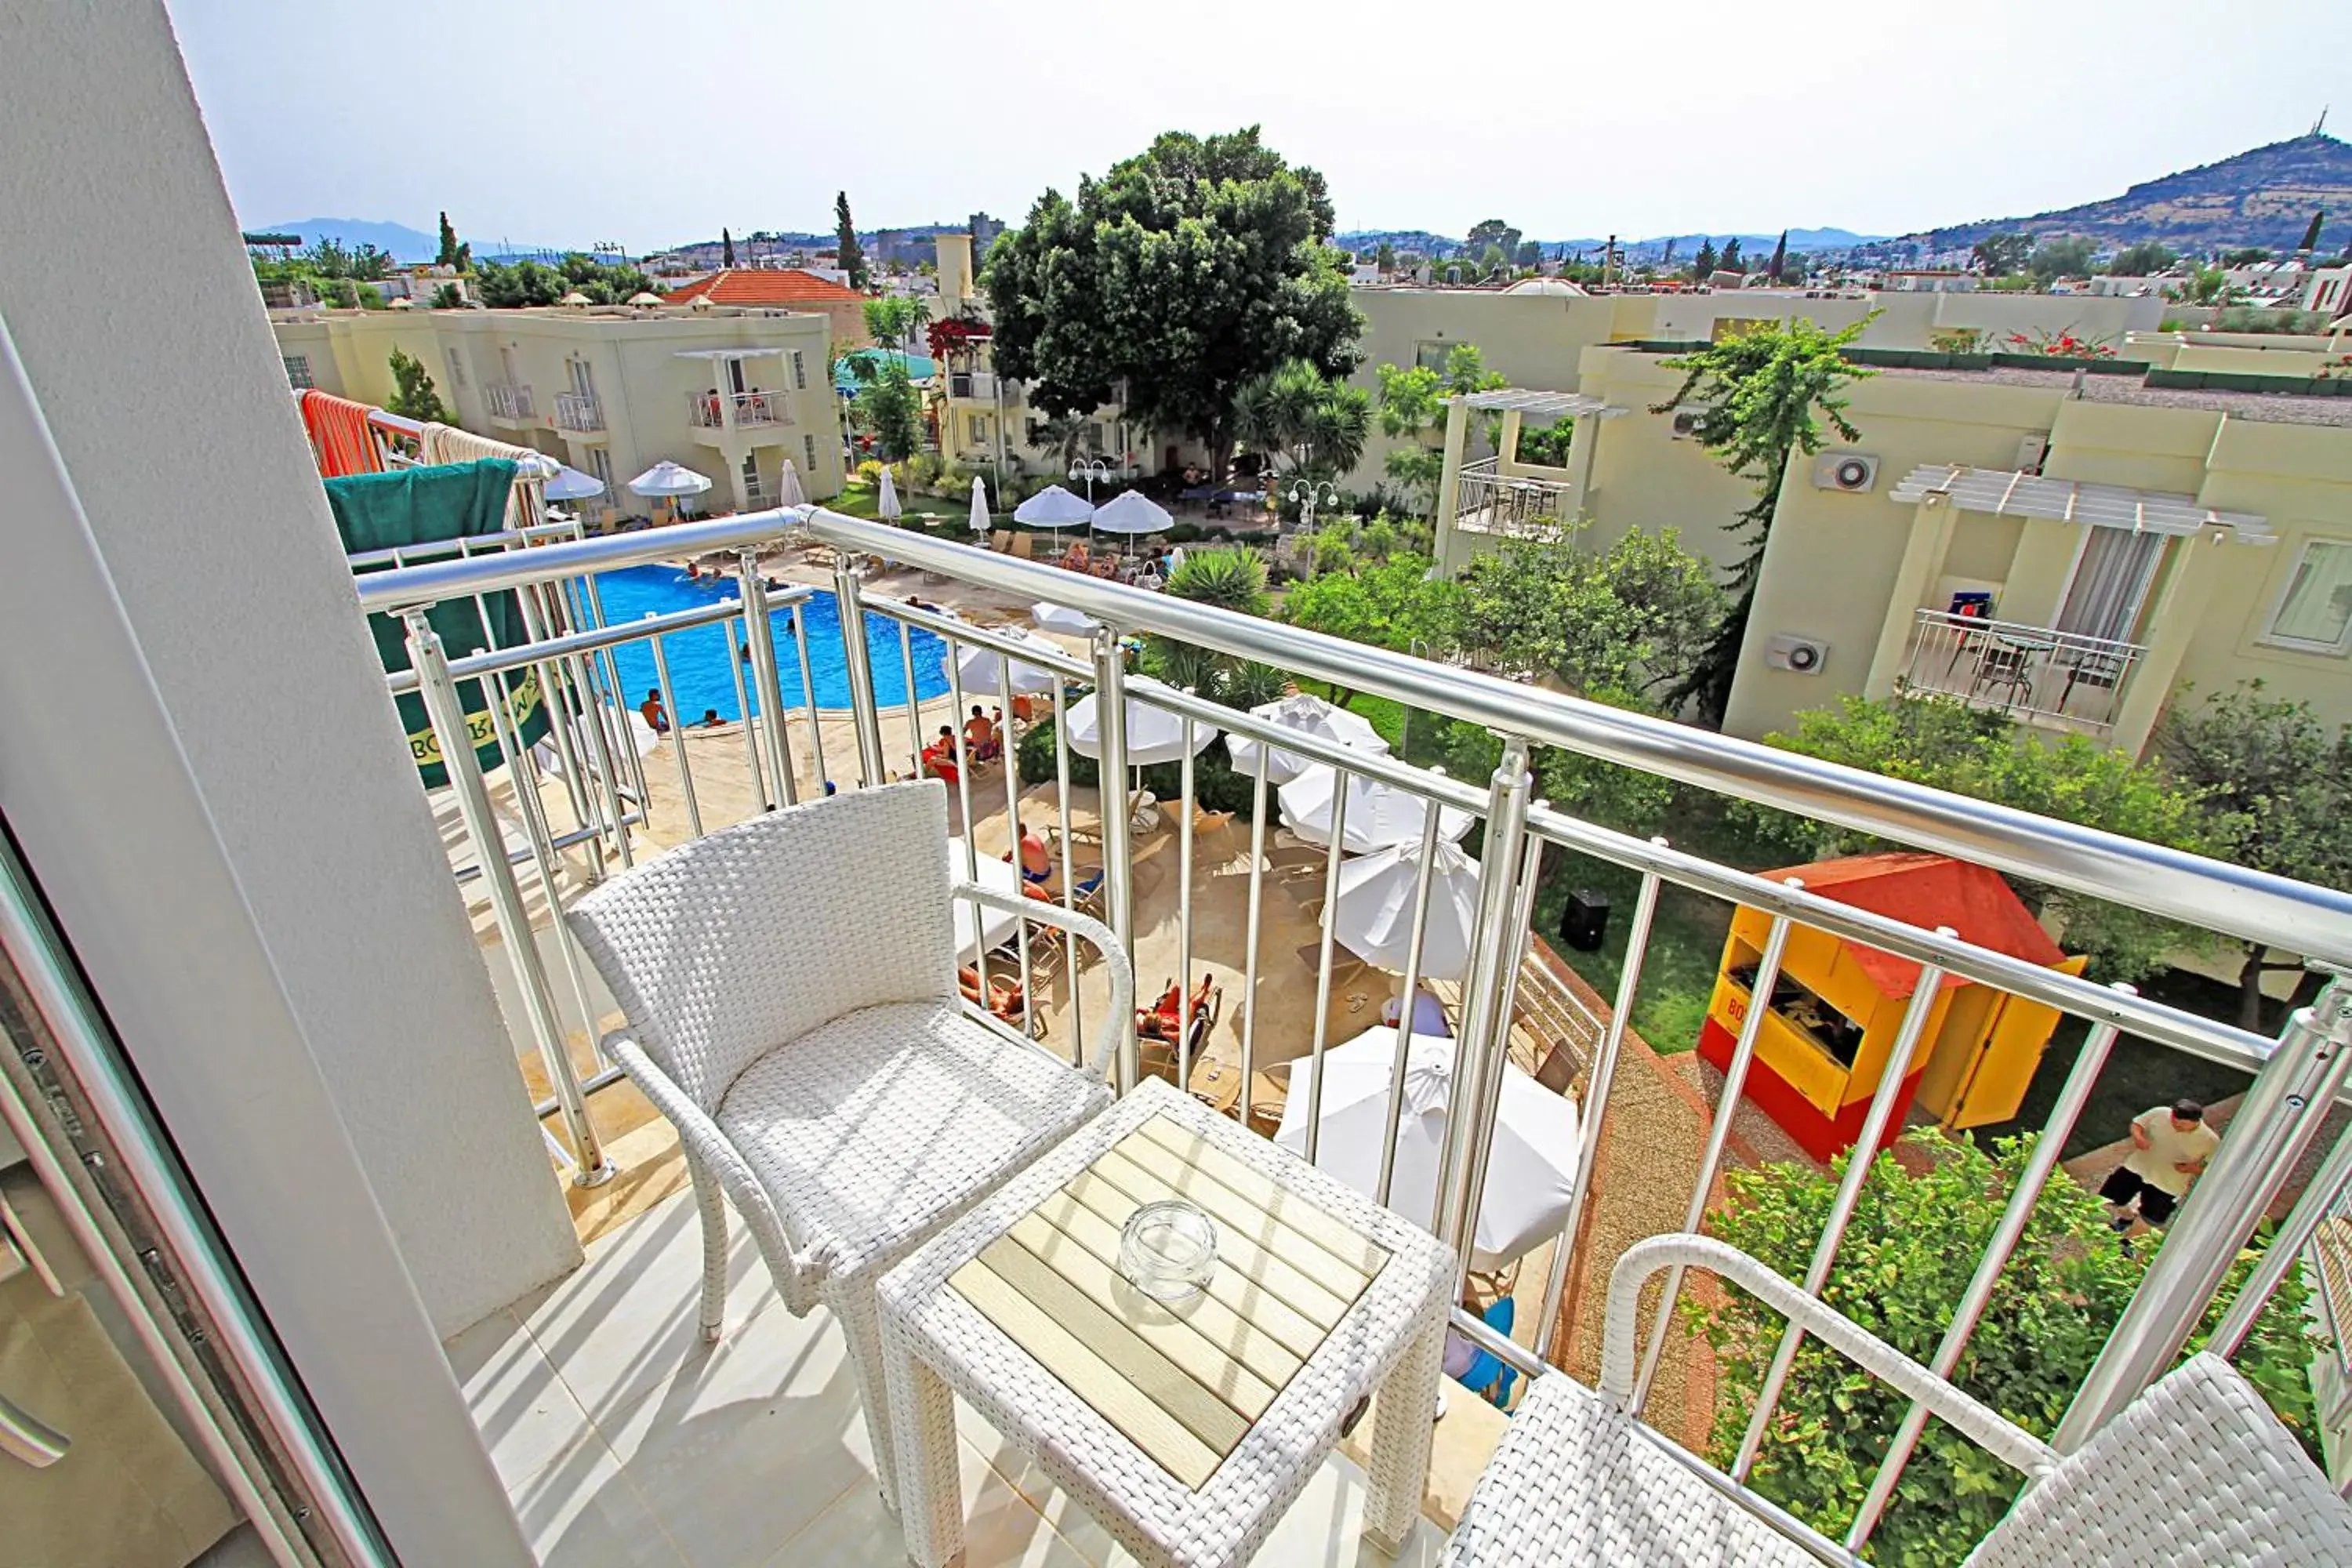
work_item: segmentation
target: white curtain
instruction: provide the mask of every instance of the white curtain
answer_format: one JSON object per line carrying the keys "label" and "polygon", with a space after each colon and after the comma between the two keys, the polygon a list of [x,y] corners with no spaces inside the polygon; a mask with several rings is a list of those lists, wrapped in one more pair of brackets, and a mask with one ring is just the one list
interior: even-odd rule
{"label": "white curtain", "polygon": [[2116,641],[2129,641],[2168,536],[2162,534],[2095,526],[2091,527],[2056,626],[2058,630]]}
{"label": "white curtain", "polygon": [[2352,620],[2352,543],[2313,541],[2306,545],[2271,628],[2273,636],[2326,646],[2340,645]]}

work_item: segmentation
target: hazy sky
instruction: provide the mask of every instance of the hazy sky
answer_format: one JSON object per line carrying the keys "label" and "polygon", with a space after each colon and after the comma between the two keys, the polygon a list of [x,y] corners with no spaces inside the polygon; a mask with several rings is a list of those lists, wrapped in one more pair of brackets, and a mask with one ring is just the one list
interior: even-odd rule
{"label": "hazy sky", "polygon": [[1273,146],[1328,174],[1342,227],[1425,227],[1454,235],[1491,216],[1545,237],[1835,226],[1886,233],[2101,199],[2132,182],[2305,132],[2334,89],[2340,130],[2352,134],[2352,2],[2285,0],[2238,16],[2206,0],[2000,0],[1823,7],[1684,0],[1671,5],[1395,4],[1395,0],[1199,0],[1158,5],[775,0],[409,0],[367,6],[282,0],[170,0],[184,51],[240,218],[250,225],[322,216],[395,220],[429,230],[442,207],[471,239],[576,245],[616,239],[635,252],[732,229],[830,229],[835,190],[847,188],[861,227],[956,220],[979,208],[1015,221],[1046,185],[1067,189],[1171,127],[1207,132],[1259,121]]}

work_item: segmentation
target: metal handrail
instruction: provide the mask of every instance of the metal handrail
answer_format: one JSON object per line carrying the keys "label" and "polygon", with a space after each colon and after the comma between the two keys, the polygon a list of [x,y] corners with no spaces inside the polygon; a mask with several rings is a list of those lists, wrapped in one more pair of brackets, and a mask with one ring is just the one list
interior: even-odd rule
{"label": "metal handrail", "polygon": [[1300,628],[1102,581],[810,507],[780,514],[805,518],[812,537],[848,551],[872,552],[1027,599],[1049,599],[1128,630],[1157,633],[1510,732],[1701,787],[1883,836],[2029,879],[2352,967],[2352,895],[1828,762]]}
{"label": "metal handrail", "polygon": [[813,538],[849,552],[876,553],[1025,599],[1049,599],[1126,629],[1168,636],[1682,782],[1852,827],[2191,924],[2352,968],[2352,895],[1796,753],[1290,626],[1133,588],[811,507],[739,514],[730,519],[373,574],[354,582],[362,609],[385,610],[688,554],[761,546],[804,524]]}

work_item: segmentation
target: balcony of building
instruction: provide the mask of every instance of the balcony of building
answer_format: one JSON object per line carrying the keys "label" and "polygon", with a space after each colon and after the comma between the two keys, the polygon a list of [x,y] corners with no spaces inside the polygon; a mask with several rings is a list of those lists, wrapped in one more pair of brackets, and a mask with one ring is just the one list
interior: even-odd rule
{"label": "balcony of building", "polygon": [[718,433],[739,429],[768,428],[793,424],[787,399],[782,395],[761,390],[740,392],[689,395],[688,400],[689,425],[698,433]]}
{"label": "balcony of building", "polygon": [[1558,540],[1575,518],[1576,486],[1562,479],[1503,471],[1503,459],[1496,455],[1464,464],[1456,492],[1454,525],[1466,532],[1513,539]]}
{"label": "balcony of building", "polygon": [[2053,629],[1923,608],[1916,611],[1907,665],[1895,689],[1907,696],[1952,700],[2039,727],[2103,736],[2112,732],[2134,670],[2147,650],[2140,645]]}
{"label": "balcony of building", "polygon": [[579,434],[601,434],[606,427],[601,402],[593,394],[574,391],[557,394],[554,402],[554,424],[558,429]]}
{"label": "balcony of building", "polygon": [[[1499,1103],[1441,1092],[1427,1115],[1460,1150],[1423,1200],[1366,1174],[1407,1216],[1479,1245],[1455,1330],[1488,1369],[1448,1384],[1421,1514],[1399,1561],[1432,1563],[1533,1379],[1592,1380],[1608,1269],[1641,1237],[1702,1227],[1720,1176],[1789,1146],[1732,1075],[1683,1074],[1627,1028],[1661,892],[1743,905],[1782,933],[1828,932],[2088,1021],[2090,1037],[2042,1133],[2054,1152],[2018,1201],[2037,1197],[2119,1031],[2284,1079],[2313,1071],[2317,1036],[2274,1042],[1666,846],[1602,830],[1529,795],[1523,763],[1463,780],[1122,673],[1115,642],[1015,626],[1043,599],[1125,631],[1182,633],[1307,679],[1347,679],[1415,708],[1642,765],[1672,753],[1681,775],[2057,882],[2135,887],[2152,910],[2236,929],[2334,917],[2329,894],[2284,890],[2143,846],[2105,840],[1465,671],[1167,601],[1141,593],[822,512],[790,511],[538,550],[527,573],[578,616],[565,638],[469,658],[472,675],[535,668],[578,695],[583,725],[548,737],[562,766],[490,772],[478,833],[461,800],[440,798],[447,840],[590,1257],[585,1268],[457,1336],[448,1350],[520,1515],[547,1563],[900,1562],[908,1546],[882,1500],[845,1339],[824,1309],[793,1317],[739,1223],[727,1256],[725,1338],[709,1346],[695,1328],[703,1258],[678,1137],[605,1050],[615,1005],[550,911],[724,825],[892,776],[944,775],[956,876],[1015,885],[1016,817],[1049,844],[1048,900],[1105,914],[1149,998],[1176,977],[1171,1037],[1123,1047],[1118,1086],[1165,1077],[1234,1122],[1303,1154],[1294,1087],[1366,1037],[1386,996],[1426,994],[1466,1064],[1558,1118],[1559,1203],[1490,1258],[1485,1225],[1524,1181],[1477,1178],[1509,1159]],[[1126,1563],[1110,1530],[968,1403],[957,1402],[954,1443],[969,1564]],[[1106,967],[1025,921],[970,910],[958,935],[1007,1048],[1073,1052],[1113,1005]],[[1558,853],[1592,856],[1634,872],[1642,889],[1614,996],[1596,995],[1552,956],[1533,914],[1537,868]],[[2202,1188],[2223,1194],[2164,1244],[2181,1270],[2207,1254],[2233,1258],[2318,1126],[2284,1100],[2235,1123]],[[1360,1543],[1369,1425],[1320,1464],[1255,1561],[1266,1563],[1384,1562]],[[606,626],[588,575],[684,552],[750,549],[740,595]],[[2215,1293],[2212,1287],[2141,1292],[2078,1403],[2111,1409],[2159,1371]],[[1643,1420],[1696,1455],[1717,1416],[1704,1340],[1657,1334]],[[1825,1561],[1854,1564],[1876,1510],[1813,1536],[1727,1476],[1740,1507]],[[959,726],[976,700],[1018,736],[1053,728],[1041,765],[1007,770]],[[1384,852],[1404,868],[1383,938],[1351,923],[1354,880]],[[2343,1189],[2350,1142],[2310,1184],[2265,1258],[2285,1265],[2318,1227],[2311,1194]],[[1158,800],[1108,804],[1072,767],[1142,761]],[[648,679],[671,715],[721,709],[716,726],[654,733],[629,713]],[[1223,731],[1239,795],[1208,807],[1200,754]],[[1902,1073],[1889,1072],[1863,1140],[1899,1124]],[[1978,1274],[1989,1292],[2017,1235],[1988,1241]],[[1120,690],[1083,741],[1087,689]],[[399,581],[361,578],[371,603],[399,598]],[[694,637],[724,639],[717,660],[688,659]],[[1845,1219],[1833,1216],[1820,1244],[1833,1264]],[[1337,1173],[1348,1156],[1327,1137],[1317,1163]],[[1951,1330],[1958,1357],[1985,1296]],[[1440,852],[1477,826],[1475,856]],[[1906,1446],[1877,1478],[1892,1497]]]}
{"label": "balcony of building", "polygon": [[486,407],[492,422],[511,426],[530,424],[536,417],[533,390],[529,384],[506,383],[485,383],[481,390]]}

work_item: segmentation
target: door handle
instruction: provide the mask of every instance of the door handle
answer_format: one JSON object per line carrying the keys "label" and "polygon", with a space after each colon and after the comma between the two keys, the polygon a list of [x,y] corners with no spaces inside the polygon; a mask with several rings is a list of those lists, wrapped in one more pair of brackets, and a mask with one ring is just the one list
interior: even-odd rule
{"label": "door handle", "polygon": [[69,1438],[14,1405],[5,1394],[0,1394],[0,1453],[35,1468],[45,1468],[63,1458],[72,1445]]}

